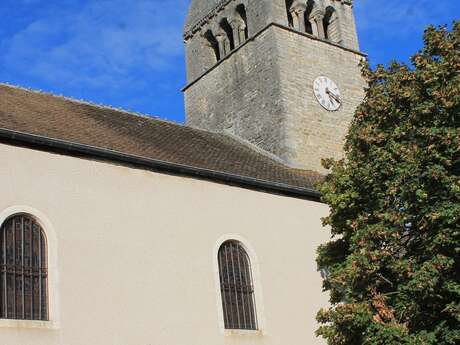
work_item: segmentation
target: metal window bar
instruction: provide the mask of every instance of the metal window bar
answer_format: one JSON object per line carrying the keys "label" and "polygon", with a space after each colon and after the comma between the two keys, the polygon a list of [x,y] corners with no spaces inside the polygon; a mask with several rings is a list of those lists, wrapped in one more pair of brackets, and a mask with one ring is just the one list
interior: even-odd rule
{"label": "metal window bar", "polygon": [[48,277],[46,251],[46,240],[43,230],[37,222],[30,216],[21,214],[11,217],[1,225],[0,232],[0,318],[7,319],[48,321],[48,305],[47,282]]}
{"label": "metal window bar", "polygon": [[226,241],[220,248],[218,254],[219,271],[222,300],[225,329],[257,330],[257,323],[251,267],[249,257],[241,244],[236,241]]}

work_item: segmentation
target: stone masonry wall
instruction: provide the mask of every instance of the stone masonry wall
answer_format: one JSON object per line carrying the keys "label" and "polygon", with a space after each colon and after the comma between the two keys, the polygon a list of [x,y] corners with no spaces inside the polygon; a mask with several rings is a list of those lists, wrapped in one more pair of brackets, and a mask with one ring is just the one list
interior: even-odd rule
{"label": "stone masonry wall", "polygon": [[[284,128],[286,141],[283,145],[285,149],[281,154],[283,159],[291,165],[302,167],[318,171],[323,171],[320,164],[321,158],[331,157],[338,158],[342,156],[343,141],[356,108],[361,102],[364,96],[365,83],[361,76],[359,62],[363,59],[362,55],[352,52],[318,40],[309,39],[297,33],[275,28],[274,32],[277,44],[279,70],[285,121]],[[317,102],[313,90],[313,82],[319,76],[325,76],[335,81],[341,92],[342,105],[338,111],[331,112],[326,110]]]}
{"label": "stone masonry wall", "polygon": [[249,141],[277,155],[283,150],[280,144],[284,141],[282,137],[282,124],[284,111],[280,86],[280,78],[278,68],[278,54],[274,28],[270,28],[252,41],[248,42],[185,91],[185,99],[187,119],[187,125],[213,131],[231,133]]}
{"label": "stone masonry wall", "polygon": [[[232,134],[250,142],[277,156],[291,166],[323,172],[321,158],[341,157],[344,138],[355,110],[363,98],[365,85],[360,72],[359,63],[364,57],[358,51],[358,43],[352,8],[347,1],[317,0],[324,9],[333,4],[340,19],[341,46],[335,45],[287,27],[286,5],[285,0],[268,1],[236,0],[225,6],[235,5],[240,1],[245,1],[248,18],[249,40],[218,63],[212,59],[212,52],[199,32],[186,40],[188,79],[185,95],[187,125],[207,130]],[[319,76],[326,76],[336,82],[341,91],[342,105],[338,111],[330,112],[321,107],[313,94],[313,82]],[[219,16],[226,16],[231,8],[224,7],[214,19],[220,21]],[[212,24],[212,17],[210,23],[203,26],[202,31]],[[266,27],[271,23],[279,24]]]}
{"label": "stone masonry wall", "polygon": [[[219,29],[219,24],[223,18],[230,18],[238,4],[244,4],[247,18],[247,24],[249,37],[253,37],[262,30],[270,23],[274,21],[272,6],[275,7],[276,16],[278,19],[283,12],[284,25],[287,25],[287,18],[285,10],[284,0],[233,0],[207,20],[202,24],[198,31],[195,32],[192,37],[187,37],[185,41],[186,45],[186,55],[187,77],[188,84],[193,81],[216,64],[214,53],[203,35],[208,30],[215,32]],[[192,7],[189,12],[194,12]],[[207,13],[202,13],[203,17]]]}
{"label": "stone masonry wall", "polygon": [[[288,22],[286,6],[286,0],[245,0],[221,1],[225,6],[211,13],[202,13],[199,0],[196,0],[192,2],[186,28],[187,33],[195,26],[189,22],[190,18],[206,18],[196,29],[191,36],[186,34],[186,52],[187,82],[189,83],[195,80],[217,63],[216,62],[214,52],[203,35],[208,30],[216,32],[222,19],[231,17],[237,5],[242,4],[245,6],[247,17],[247,24],[249,33],[249,37],[253,37],[271,23],[276,23],[284,26],[288,26]],[[331,5],[335,8],[340,19],[340,31],[342,38],[342,44],[346,47],[356,50],[359,50],[357,37],[352,7],[347,1],[333,0],[315,0],[324,9]],[[209,5],[207,8],[213,8],[218,1],[212,0],[213,6]]]}
{"label": "stone masonry wall", "polygon": [[[354,112],[363,97],[364,82],[361,77],[359,66],[362,55],[273,25],[254,40],[247,43],[185,91],[187,120],[188,125],[208,130],[234,134],[278,156],[291,166],[321,171],[321,158],[341,157],[343,140]],[[343,105],[338,111],[330,112],[322,108],[316,100],[313,91],[313,81],[320,75],[327,76],[336,82],[340,89]]]}

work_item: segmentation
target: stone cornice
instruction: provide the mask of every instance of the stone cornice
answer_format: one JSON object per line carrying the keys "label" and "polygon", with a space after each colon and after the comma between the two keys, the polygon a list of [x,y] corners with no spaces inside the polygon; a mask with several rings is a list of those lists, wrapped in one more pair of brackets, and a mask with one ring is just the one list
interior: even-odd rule
{"label": "stone cornice", "polygon": [[[191,25],[186,26],[183,36],[184,40],[186,40],[190,38],[206,24],[209,20],[218,15],[218,13],[224,9],[227,5],[236,0],[221,0],[209,13],[205,15],[198,21]],[[353,4],[353,0],[333,0],[340,2],[344,4],[351,5]]]}
{"label": "stone cornice", "polygon": [[210,19],[214,17],[221,11],[229,4],[236,0],[221,0],[211,11],[195,23],[185,28],[185,31],[183,36],[185,40],[193,36],[195,32],[199,31],[200,28],[207,23]]}

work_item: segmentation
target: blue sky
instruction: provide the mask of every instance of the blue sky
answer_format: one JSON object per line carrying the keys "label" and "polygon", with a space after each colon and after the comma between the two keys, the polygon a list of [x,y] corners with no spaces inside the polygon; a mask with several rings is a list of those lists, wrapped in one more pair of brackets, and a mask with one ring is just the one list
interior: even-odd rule
{"label": "blue sky", "polygon": [[[182,27],[190,0],[0,0],[0,82],[27,87],[152,115],[179,122],[184,121],[183,98],[180,90],[185,83],[185,73],[182,37]],[[449,24],[460,17],[460,10],[456,0],[354,0],[356,18],[362,51],[368,53],[372,64],[381,63],[386,64],[393,59],[407,61],[408,57],[421,47],[423,30],[429,24]]]}

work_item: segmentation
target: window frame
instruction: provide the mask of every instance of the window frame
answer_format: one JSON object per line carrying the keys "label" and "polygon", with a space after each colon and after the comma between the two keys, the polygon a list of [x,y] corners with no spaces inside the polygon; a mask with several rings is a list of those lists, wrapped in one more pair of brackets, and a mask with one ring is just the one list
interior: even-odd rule
{"label": "window frame", "polygon": [[47,242],[46,235],[43,229],[33,216],[25,213],[16,213],[0,225],[0,247],[2,271],[0,277],[1,294],[0,319],[19,320],[48,321],[48,273]]}
{"label": "window frame", "polygon": [[47,292],[48,310],[48,320],[33,320],[11,319],[0,319],[0,328],[21,328],[44,329],[59,329],[57,301],[58,301],[57,290],[57,243],[56,234],[52,225],[48,218],[41,212],[31,207],[22,205],[9,207],[0,212],[0,228],[8,220],[17,215],[26,215],[34,219],[37,224],[41,227],[46,241],[46,251],[48,268],[47,277],[47,282],[48,288]]}
{"label": "window frame", "polygon": [[[222,235],[215,244],[213,252],[213,259],[215,286],[218,324],[220,333],[226,336],[262,336],[266,334],[264,310],[263,296],[260,277],[259,262],[254,250],[247,240],[240,235],[233,234]],[[219,260],[219,250],[224,243],[230,241],[238,242],[245,251],[248,257],[252,275],[253,292],[257,325],[257,330],[232,329],[226,329],[225,324],[223,308],[223,298],[221,290]]]}

